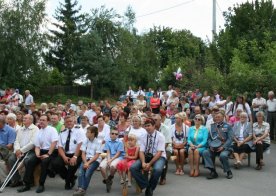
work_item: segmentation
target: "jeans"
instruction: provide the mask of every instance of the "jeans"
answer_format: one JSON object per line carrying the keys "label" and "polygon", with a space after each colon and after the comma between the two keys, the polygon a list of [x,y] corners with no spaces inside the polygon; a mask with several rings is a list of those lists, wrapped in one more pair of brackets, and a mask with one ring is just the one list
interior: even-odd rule
{"label": "jeans", "polygon": [[82,190],[87,190],[88,187],[92,176],[95,170],[99,167],[99,163],[98,161],[94,161],[87,170],[83,169],[83,164],[82,162],[79,168],[78,187],[84,189]]}
{"label": "jeans", "polygon": [[130,168],[131,173],[134,178],[141,189],[148,188],[148,187],[152,189],[154,191],[158,183],[158,181],[162,173],[166,160],[164,157],[160,157],[152,166],[153,169],[151,175],[150,179],[148,181],[148,178],[142,174],[142,162],[139,160],[136,161]]}

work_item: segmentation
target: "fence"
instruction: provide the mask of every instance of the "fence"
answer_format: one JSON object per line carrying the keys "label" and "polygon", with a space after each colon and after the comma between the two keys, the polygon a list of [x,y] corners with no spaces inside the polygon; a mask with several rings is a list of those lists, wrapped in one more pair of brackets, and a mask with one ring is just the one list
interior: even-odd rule
{"label": "fence", "polygon": [[59,94],[75,96],[87,97],[91,97],[91,87],[89,86],[47,86],[49,87],[45,87],[41,93],[45,95],[52,96]]}

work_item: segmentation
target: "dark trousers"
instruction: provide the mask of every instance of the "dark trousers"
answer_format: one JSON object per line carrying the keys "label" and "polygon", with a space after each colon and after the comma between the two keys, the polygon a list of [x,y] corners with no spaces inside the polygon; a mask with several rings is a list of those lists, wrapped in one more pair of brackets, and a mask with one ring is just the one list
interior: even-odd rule
{"label": "dark trousers", "polygon": [[[17,160],[17,158],[15,154],[14,153],[9,157],[8,161],[8,165],[10,169],[14,166]],[[31,159],[36,156],[34,151],[32,150],[28,152],[28,156],[26,152],[25,154],[24,156],[27,156],[24,160],[24,163],[22,164],[26,165],[26,160],[27,162],[30,158]],[[17,170],[11,180],[12,182],[16,181],[20,181],[21,179],[21,177],[18,171],[19,170]],[[22,161],[20,159],[17,164],[18,164]],[[15,166],[15,167],[19,167],[17,166],[19,165]],[[23,158],[23,157],[21,158],[22,160]]]}
{"label": "dark trousers", "polygon": [[257,144],[255,145],[256,149],[256,164],[260,164],[260,160],[263,160],[263,153],[270,145],[271,144],[263,143],[261,144]]}
{"label": "dark trousers", "polygon": [[276,138],[276,129],[275,131],[276,127],[276,112],[268,112],[267,119],[267,121],[270,125],[270,136],[272,140],[275,140]]}
{"label": "dark trousers", "polygon": [[168,168],[168,160],[169,160],[171,156],[171,152],[167,151],[166,152],[167,160],[166,160],[164,169],[163,170],[160,178],[161,180],[166,179],[166,176]]}
{"label": "dark trousers", "polygon": [[[33,175],[36,165],[40,164],[41,166],[41,172],[39,181],[39,185],[44,186],[47,177],[48,171],[48,167],[52,159],[57,156],[57,151],[54,151],[50,156],[42,160],[36,157],[35,152],[34,155],[24,161],[25,168],[25,172],[23,180],[26,186],[30,186],[33,182]],[[40,155],[43,155],[48,153],[48,150],[40,150]]]}
{"label": "dark trousers", "polygon": [[[56,173],[60,173],[59,174],[63,180],[64,179],[67,184],[69,183],[73,183],[75,180],[75,174],[80,165],[82,161],[80,155],[77,159],[77,164],[75,166],[67,165],[67,168],[64,161],[61,156],[58,156],[54,161],[53,159],[52,166]],[[66,154],[67,157],[71,158],[75,155],[73,154]]]}
{"label": "dark trousers", "polygon": [[252,151],[248,144],[244,144],[239,147],[238,147],[236,143],[234,143],[233,147],[234,153],[240,154],[243,153],[250,153]]}

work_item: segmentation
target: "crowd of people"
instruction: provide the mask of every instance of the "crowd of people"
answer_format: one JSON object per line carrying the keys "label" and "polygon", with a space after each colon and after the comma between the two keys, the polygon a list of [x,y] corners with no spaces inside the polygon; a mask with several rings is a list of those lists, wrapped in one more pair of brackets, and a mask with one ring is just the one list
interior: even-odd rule
{"label": "crowd of people", "polygon": [[183,91],[170,85],[167,91],[149,89],[147,93],[140,87],[135,93],[130,86],[128,90],[116,103],[112,103],[108,100],[100,100],[97,104],[93,102],[84,104],[80,99],[76,105],[69,99],[65,104],[59,103],[41,103],[39,106],[35,104],[34,99],[29,90],[25,90],[25,96],[20,95],[18,89],[6,89],[5,95],[0,98],[0,158],[6,166],[0,169],[9,172],[21,159],[26,169],[22,176],[17,170],[9,182],[10,187],[22,186],[16,191],[21,192],[29,191],[34,183],[34,169],[40,165],[39,183],[36,192],[41,194],[45,189],[45,183],[47,176],[54,177],[59,174],[65,182],[64,189],[69,190],[73,189],[77,180],[77,189],[73,192],[73,196],[83,196],[90,185],[90,181],[94,172],[100,169],[107,192],[111,191],[114,176],[117,172],[121,179],[120,183],[126,183],[131,188],[133,178],[141,190],[145,189],[145,196],[151,196],[158,184],[165,185],[169,159],[175,162],[175,175],[184,175],[185,162],[189,163],[189,177],[198,177],[200,173],[199,167],[202,156],[204,167],[211,171],[206,179],[213,179],[218,177],[215,165],[215,157],[218,156],[227,178],[232,179],[233,175],[229,162],[229,157],[234,156],[234,168],[239,169],[243,166],[243,160],[247,153],[256,152],[256,170],[260,170],[265,166],[263,153],[269,149],[271,139],[275,140],[276,102],[273,91],[268,92],[268,99],[263,98],[260,91],[256,91],[256,97],[251,101],[243,95],[237,95],[236,100],[232,101],[232,96],[221,96],[216,90],[210,94],[206,91],[202,94],[199,89],[192,91]]}

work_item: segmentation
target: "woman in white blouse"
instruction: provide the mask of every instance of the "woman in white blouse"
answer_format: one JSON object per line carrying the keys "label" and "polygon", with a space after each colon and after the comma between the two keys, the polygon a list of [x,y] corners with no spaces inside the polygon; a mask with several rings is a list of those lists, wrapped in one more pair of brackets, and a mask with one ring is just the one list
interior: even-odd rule
{"label": "woman in white blouse", "polygon": [[256,170],[261,170],[264,165],[263,156],[263,152],[269,148],[270,144],[270,140],[269,133],[270,127],[269,123],[265,122],[264,119],[264,113],[261,111],[256,113],[257,123],[256,121],[253,125],[253,144],[255,145],[256,151],[256,161],[257,167],[256,165]]}
{"label": "woman in white blouse", "polygon": [[110,138],[110,126],[106,124],[102,115],[101,115],[97,117],[98,122],[99,123],[95,125],[98,129],[98,136],[97,138],[100,144],[103,146],[107,140],[108,141]]}
{"label": "woman in white blouse", "polygon": [[132,125],[126,130],[129,133],[127,134],[132,134],[136,136],[137,140],[137,143],[140,147],[141,141],[143,141],[143,136],[145,136],[146,138],[147,132],[141,125],[142,125],[142,120],[140,116],[136,115],[132,117],[131,122]]}
{"label": "woman in white blouse", "polygon": [[186,156],[187,158],[187,140],[189,127],[188,126],[184,124],[184,115],[181,113],[179,113],[175,115],[175,118],[176,122],[171,127],[171,132],[173,148],[173,153],[176,158],[175,161],[176,166],[176,170],[175,174],[178,175],[184,175],[184,161]]}

